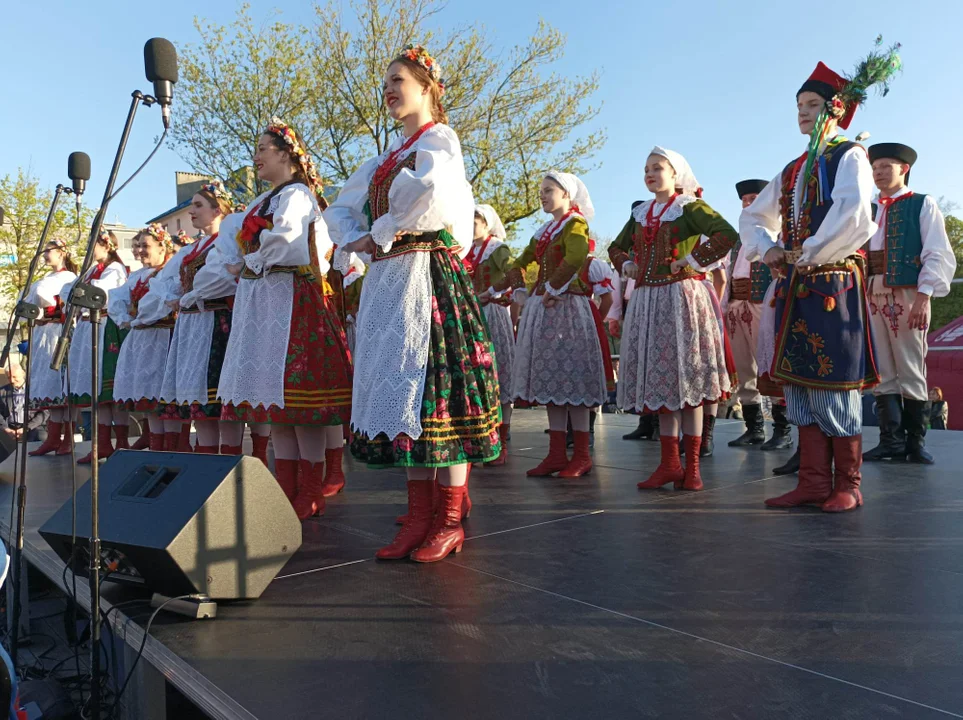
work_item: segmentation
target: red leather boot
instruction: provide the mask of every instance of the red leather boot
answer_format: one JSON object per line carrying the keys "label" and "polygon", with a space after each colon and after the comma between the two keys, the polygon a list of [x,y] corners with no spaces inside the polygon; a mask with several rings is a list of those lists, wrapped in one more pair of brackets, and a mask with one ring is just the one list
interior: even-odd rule
{"label": "red leather boot", "polygon": [[343,470],[343,447],[332,449],[326,449],[325,454],[325,471],[324,482],[322,488],[322,494],[325,498],[334,496],[342,492],[345,486],[345,476]]}
{"label": "red leather boot", "polygon": [[646,481],[637,483],[638,489],[657,489],[669,483],[682,483],[686,475],[681,463],[678,437],[674,435],[660,435],[661,451],[661,459],[660,464],[656,470]]}
{"label": "red leather boot", "polygon": [[59,448],[62,440],[63,424],[49,419],[46,425],[47,437],[39,447],[33,450],[28,452],[28,455],[33,457],[45,455],[55,451]]}
{"label": "red leather boot", "polygon": [[590,432],[574,431],[574,450],[572,458],[564,469],[559,473],[558,477],[563,478],[577,478],[591,471],[593,467],[593,463],[590,451],[589,442]]}
{"label": "red leather boot", "polygon": [[462,510],[465,487],[451,487],[439,485],[436,500],[434,518],[430,529],[422,545],[411,553],[410,558],[414,561],[423,563],[438,562],[453,552],[457,553],[461,551],[465,537],[462,525]]}
{"label": "red leather boot", "polygon": [[148,447],[150,451],[163,452],[165,449],[166,438],[164,433],[158,433],[148,432],[148,439],[149,443]]}
{"label": "red leather boot", "polygon": [[507,460],[507,439],[509,432],[510,426],[503,423],[499,425],[500,447],[500,454],[496,459],[486,463],[486,466],[494,467],[506,465]]}
{"label": "red leather boot", "polygon": [[[470,515],[472,507],[472,502],[469,493],[469,485],[473,467],[473,466],[470,462],[467,466],[463,497],[461,511],[462,519],[468,519]],[[435,498],[437,498],[437,491],[435,494]],[[434,499],[433,503],[437,501]]]}
{"label": "red leather boot", "polygon": [[199,444],[195,446],[193,452],[196,454],[211,454],[216,455],[219,451],[219,447],[216,445],[208,446],[204,446]]}
{"label": "red leather boot", "polygon": [[182,426],[179,435],[177,447],[177,452],[190,453],[193,451],[190,441],[191,433],[191,422],[185,422]]}
{"label": "red leather boot", "polygon": [[72,422],[63,422],[63,437],[59,446],[56,451],[56,455],[61,456],[71,454],[73,448],[74,434],[74,426]]}
{"label": "red leather boot", "polygon": [[699,491],[703,489],[703,484],[700,471],[700,453],[703,437],[685,435],[684,439],[686,451],[686,462],[682,489],[690,491]]}
{"label": "red leather boot", "polygon": [[[111,440],[111,425],[106,425],[98,424],[98,455],[99,459],[107,459],[113,454],[114,450]],[[92,460],[92,451],[85,456],[77,461],[78,464],[91,464]]]}
{"label": "red leather boot", "polygon": [[[438,485],[437,480],[432,480],[432,508],[434,505]],[[398,525],[404,525],[407,521],[408,516],[407,513],[402,515],[397,516],[395,522]],[[468,474],[470,475],[472,465],[469,464]],[[470,514],[470,499],[468,499],[468,509]],[[467,479],[466,484],[467,486]],[[467,499],[467,492],[466,497]]]}
{"label": "red leather boot", "polygon": [[765,504],[770,507],[785,508],[807,505],[823,505],[832,493],[832,480],[833,443],[831,439],[822,433],[817,425],[799,426],[799,441],[800,461],[797,488],[779,497],[766,499]]}
{"label": "red leather boot", "polygon": [[532,477],[542,477],[552,475],[565,469],[568,465],[569,461],[566,449],[566,431],[549,431],[550,446],[548,456],[537,466],[527,471],[527,476]]}
{"label": "red leather boot", "polygon": [[427,536],[432,523],[433,509],[432,505],[434,490],[434,483],[430,481],[407,481],[408,499],[408,511],[405,522],[390,545],[379,550],[376,554],[376,558],[382,560],[395,560],[407,558],[412,552],[423,544]]}
{"label": "red leather boot", "polygon": [[323,489],[325,470],[325,462],[313,463],[309,460],[301,459],[298,466],[300,471],[297,494],[293,503],[294,507],[299,519],[304,520],[316,515],[324,515],[325,501],[323,493]]}
{"label": "red leather boot", "polygon": [[835,468],[834,473],[834,489],[828,500],[822,504],[821,509],[825,512],[839,513],[854,510],[863,504],[863,499],[860,491],[862,454],[862,435],[847,437],[832,437],[832,451]]}
{"label": "red leather boot", "polygon": [[253,448],[252,453],[252,457],[261,460],[265,467],[268,467],[267,448],[270,435],[257,435],[252,433],[251,435]]}
{"label": "red leather boot", "polygon": [[220,447],[220,454],[225,455],[235,456],[239,456],[243,454],[242,447],[241,445],[233,446],[222,444]]}
{"label": "red leather boot", "polygon": [[114,435],[116,439],[115,448],[116,450],[127,449],[131,449],[129,443],[129,426],[125,425],[118,425],[113,427]]}
{"label": "red leather boot", "polygon": [[130,449],[135,450],[141,450],[151,448],[151,432],[146,427],[146,422],[145,426],[142,430],[141,434],[136,442]]}
{"label": "red leather boot", "polygon": [[276,459],[275,464],[275,476],[278,483],[293,506],[298,490],[298,460]]}
{"label": "red leather boot", "polygon": [[165,432],[163,436],[164,440],[164,444],[163,448],[165,452],[178,452],[178,448],[180,440],[180,432]]}

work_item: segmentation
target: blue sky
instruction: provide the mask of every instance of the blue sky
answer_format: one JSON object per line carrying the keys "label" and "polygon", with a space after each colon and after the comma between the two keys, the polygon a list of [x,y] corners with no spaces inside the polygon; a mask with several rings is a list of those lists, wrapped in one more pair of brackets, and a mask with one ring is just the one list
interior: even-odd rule
{"label": "blue sky", "polygon": [[[904,141],[919,150],[920,159],[912,175],[915,189],[963,204],[959,127],[963,108],[963,41],[963,2],[883,0],[836,10],[832,20],[811,14],[821,3],[748,0],[729,2],[668,3],[554,0],[540,3],[511,0],[453,0],[436,20],[439,25],[481,22],[502,47],[521,41],[542,17],[569,35],[568,51],[557,70],[565,75],[600,69],[602,112],[597,122],[608,130],[609,142],[596,159],[602,166],[584,177],[598,212],[592,226],[598,237],[614,236],[626,219],[631,201],[647,197],[640,171],[649,150],[656,143],[685,154],[705,190],[705,199],[735,224],[740,208],[732,185],[745,177],[770,178],[805,148],[795,124],[794,93],[820,59],[839,72],[849,72],[881,32],[886,42],[901,41],[905,70],[886,99],[873,96],[852,125],[850,137],[863,130],[871,132],[871,141]],[[231,21],[238,4],[225,0],[209,0],[203,3],[168,0],[161,4],[122,2],[58,2],[45,3],[42,15],[30,3],[15,3],[5,9],[0,88],[0,132],[6,140],[0,156],[0,176],[28,166],[49,187],[66,180],[66,157],[74,149],[90,154],[94,173],[87,195],[94,204],[100,197],[133,89],[151,90],[143,75],[142,46],[147,37],[163,36],[178,44],[197,39],[192,20],[196,14],[225,24]],[[174,172],[191,168],[172,151],[165,148],[139,178],[111,206],[109,219],[136,226],[174,204]],[[141,109],[128,150],[123,177],[145,157],[162,127],[158,109]],[[259,19],[280,5],[288,22],[311,17],[310,4],[252,0],[252,14]]]}

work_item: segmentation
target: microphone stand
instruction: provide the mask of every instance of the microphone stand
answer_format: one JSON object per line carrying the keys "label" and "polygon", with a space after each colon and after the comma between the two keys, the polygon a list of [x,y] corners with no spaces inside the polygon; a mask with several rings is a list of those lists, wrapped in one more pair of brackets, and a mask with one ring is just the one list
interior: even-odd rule
{"label": "microphone stand", "polygon": [[90,633],[90,662],[91,666],[90,719],[100,720],[102,707],[101,688],[102,669],[101,664],[101,541],[99,535],[99,459],[98,455],[99,395],[99,327],[107,296],[103,290],[83,281],[93,262],[93,252],[108,208],[137,110],[141,103],[148,107],[156,103],[156,99],[137,90],[132,93],[132,100],[116,154],[105,189],[101,206],[96,214],[91,227],[87,249],[79,280],[71,291],[69,299],[70,310],[51,363],[52,369],[59,369],[65,360],[73,332],[74,323],[83,309],[88,310],[92,336],[91,393],[91,534],[89,546]]}
{"label": "microphone stand", "polygon": [[20,631],[20,617],[22,612],[21,591],[21,582],[27,487],[26,483],[27,439],[30,414],[30,385],[33,348],[32,343],[33,329],[42,312],[40,307],[25,300],[33,281],[60,198],[63,193],[72,194],[71,189],[58,183],[36,250],[28,268],[26,282],[11,316],[5,345],[0,355],[0,366],[7,366],[14,333],[19,320],[24,320],[27,325],[26,337],[28,349],[27,363],[25,369],[25,385],[24,418],[20,440],[19,473],[17,479],[17,514],[11,561],[13,589],[13,604],[11,610],[12,625],[11,630],[10,653],[15,669],[18,663],[17,654]]}

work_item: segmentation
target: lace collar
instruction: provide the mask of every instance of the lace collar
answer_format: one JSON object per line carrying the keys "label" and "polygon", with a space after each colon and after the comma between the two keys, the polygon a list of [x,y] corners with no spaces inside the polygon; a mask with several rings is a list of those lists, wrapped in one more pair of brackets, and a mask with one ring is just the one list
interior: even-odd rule
{"label": "lace collar", "polygon": [[[695,196],[683,194],[679,194],[675,199],[672,204],[661,217],[661,222],[664,223],[673,221],[681,217],[685,206],[697,200]],[[632,212],[633,217],[636,222],[645,226],[649,209],[655,202],[654,198],[637,206]]]}
{"label": "lace collar", "polygon": [[[575,219],[579,218],[586,222],[587,222],[582,214],[577,211],[574,211],[565,222],[558,225],[558,227],[554,228],[549,239],[553,239],[569,224]],[[551,227],[556,221],[551,219],[538,228],[534,234],[535,239],[541,238],[543,233]]]}
{"label": "lace collar", "polygon": [[[481,257],[474,261],[476,265],[485,262],[493,253],[498,248],[505,244],[502,240],[492,237],[489,241]],[[471,256],[475,251],[474,241],[472,247],[469,251],[469,256]]]}

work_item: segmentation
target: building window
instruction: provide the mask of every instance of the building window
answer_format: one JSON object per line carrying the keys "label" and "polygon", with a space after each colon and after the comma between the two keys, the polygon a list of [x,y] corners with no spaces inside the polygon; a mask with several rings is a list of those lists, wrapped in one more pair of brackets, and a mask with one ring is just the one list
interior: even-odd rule
{"label": "building window", "polygon": [[181,227],[181,220],[179,219],[177,219],[177,229],[178,233],[182,228]]}

